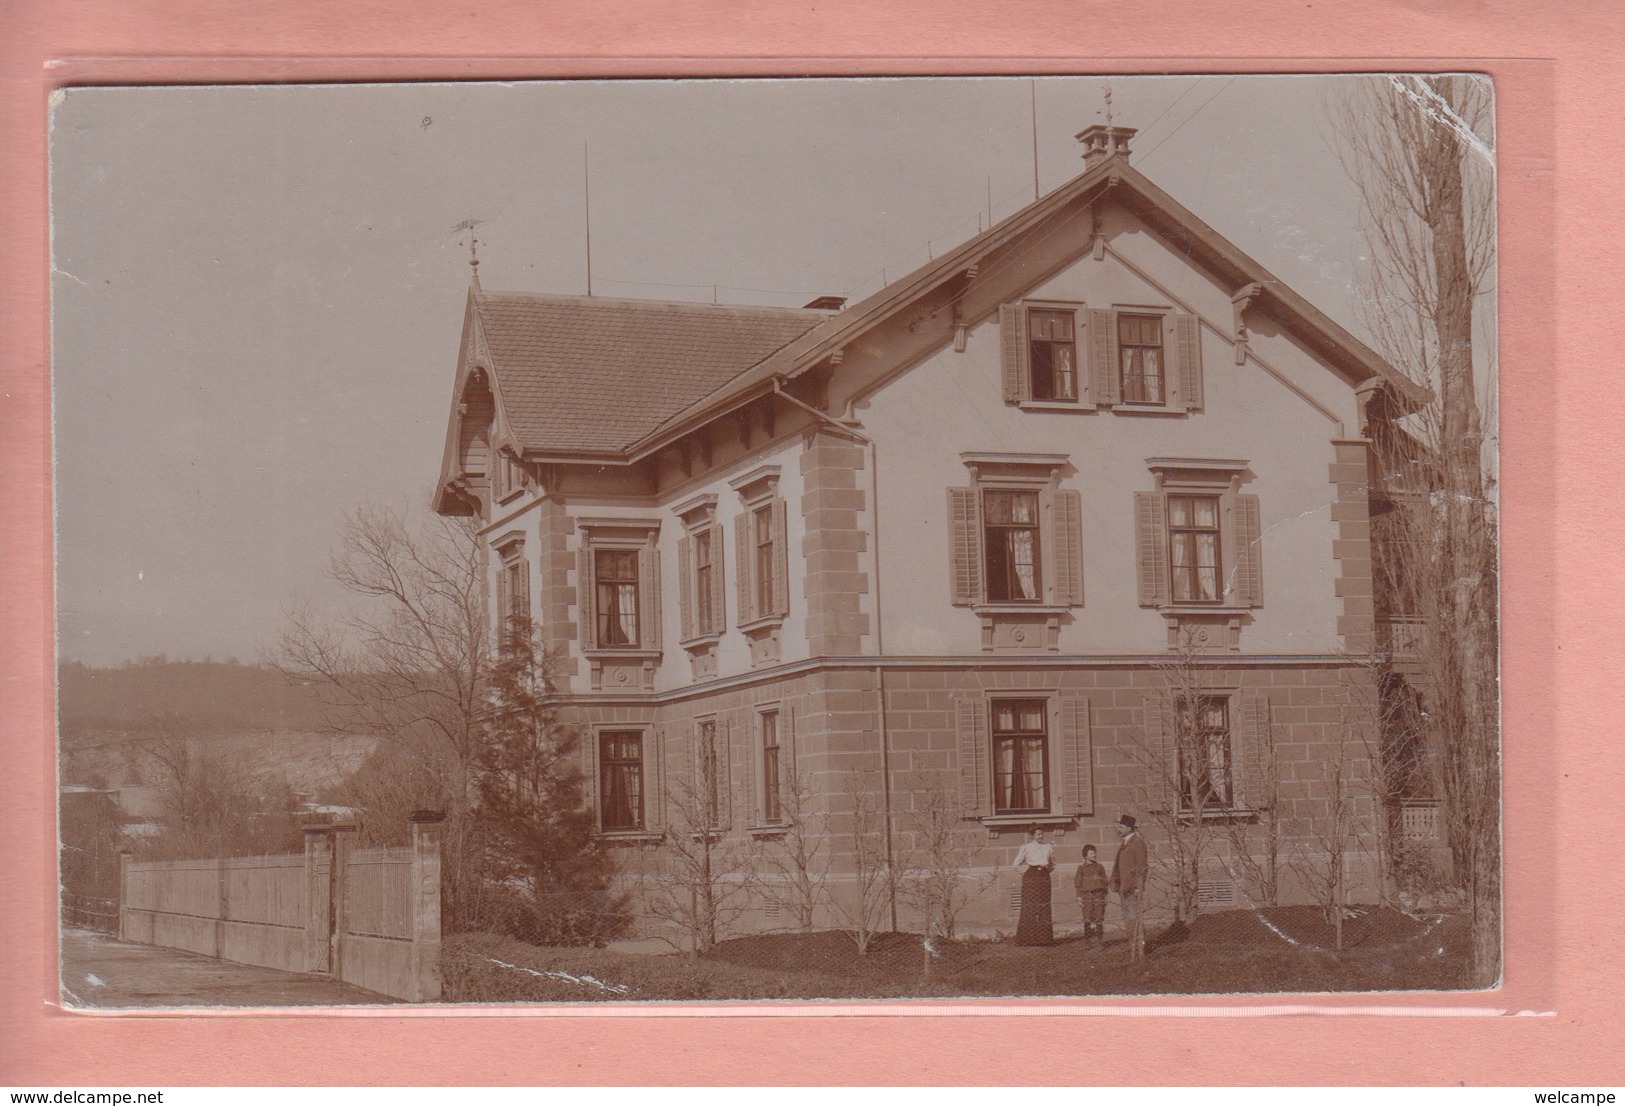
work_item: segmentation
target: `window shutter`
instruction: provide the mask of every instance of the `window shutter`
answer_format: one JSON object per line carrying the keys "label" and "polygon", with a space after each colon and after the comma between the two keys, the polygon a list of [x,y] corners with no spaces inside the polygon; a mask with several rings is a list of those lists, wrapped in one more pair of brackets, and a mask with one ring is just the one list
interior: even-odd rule
{"label": "window shutter", "polygon": [[682,640],[687,641],[696,637],[695,614],[697,607],[697,597],[695,593],[695,572],[692,537],[685,535],[679,539],[678,546],[680,586],[680,632]]}
{"label": "window shutter", "polygon": [[980,526],[979,509],[976,488],[948,488],[948,495],[950,527],[951,583],[953,605],[968,606],[980,602],[982,594]]}
{"label": "window shutter", "polygon": [[1135,492],[1138,600],[1141,607],[1161,607],[1169,602],[1169,578],[1167,555],[1165,496],[1157,492]]}
{"label": "window shutter", "polygon": [[786,705],[780,712],[781,782],[789,777],[789,773],[796,772],[795,714],[793,706]]}
{"label": "window shutter", "polygon": [[642,746],[643,760],[644,816],[646,831],[662,832],[665,822],[665,801],[666,783],[664,770],[665,756],[663,732],[652,728],[644,731]]}
{"label": "window shutter", "polygon": [[517,574],[519,585],[515,604],[520,614],[527,622],[532,618],[531,601],[530,564],[522,554],[519,560],[520,570]]}
{"label": "window shutter", "polygon": [[1269,699],[1265,695],[1250,693],[1240,697],[1239,724],[1232,727],[1232,763],[1234,775],[1235,807],[1242,809],[1263,809],[1272,803],[1267,776],[1273,746]]}
{"label": "window shutter", "polygon": [[788,565],[789,559],[787,528],[787,506],[783,499],[775,499],[772,504],[771,520],[774,544],[773,580],[774,614],[782,617],[789,613]]}
{"label": "window shutter", "polygon": [[[499,643],[506,643],[508,613],[510,609],[508,572],[506,564],[498,564],[496,572],[496,604],[495,608],[496,620],[496,631]],[[505,648],[505,644],[499,647]]]}
{"label": "window shutter", "polygon": [[595,603],[596,595],[593,561],[593,551],[590,545],[584,544],[579,552],[577,580],[578,596],[578,638],[583,648],[595,648],[597,643]]}
{"label": "window shutter", "polygon": [[1003,397],[1006,403],[1018,403],[1030,396],[1030,382],[1028,368],[1029,357],[1026,318],[1026,310],[1021,304],[1001,306],[1000,311],[1001,356]]}
{"label": "window shutter", "polygon": [[1174,704],[1164,696],[1152,694],[1144,699],[1145,727],[1145,751],[1149,760],[1145,766],[1148,798],[1156,810],[1170,812],[1177,810],[1177,786],[1179,771],[1172,713]]}
{"label": "window shutter", "polygon": [[658,551],[653,545],[647,545],[639,551],[639,591],[641,648],[657,651],[661,649],[663,616]]}
{"label": "window shutter", "polygon": [[599,737],[598,732],[588,729],[581,742],[582,785],[583,805],[593,812],[593,822],[596,827],[602,829],[602,816],[599,806]]}
{"label": "window shutter", "polygon": [[704,633],[722,633],[727,625],[725,605],[725,572],[726,558],[724,553],[723,530],[720,524],[712,523],[708,529],[712,555],[712,572],[710,580],[711,606],[712,623],[702,629]]}
{"label": "window shutter", "polygon": [[1236,553],[1234,575],[1235,601],[1250,607],[1259,607],[1263,603],[1261,526],[1259,498],[1254,495],[1237,495],[1235,499],[1233,528]]}
{"label": "window shutter", "polygon": [[1175,313],[1165,317],[1163,321],[1163,336],[1165,355],[1168,360],[1167,375],[1169,387],[1174,390],[1170,405],[1188,411],[1201,409],[1204,404],[1199,320],[1191,314]]}
{"label": "window shutter", "polygon": [[687,831],[699,829],[698,820],[702,820],[705,809],[699,758],[697,724],[691,721],[687,725],[681,726],[668,775],[673,776],[671,793],[672,803],[668,812],[675,827]]}
{"label": "window shutter", "polygon": [[762,731],[763,717],[760,713],[748,716],[751,731],[747,733],[747,757],[745,776],[747,783],[747,804],[750,810],[747,825],[766,825],[766,805],[764,759],[765,755]]}
{"label": "window shutter", "polygon": [[1092,750],[1088,699],[1075,696],[1065,696],[1061,701],[1061,730],[1067,768],[1065,783],[1067,789],[1066,810],[1082,815],[1090,815],[1094,812],[1092,769]]}
{"label": "window shutter", "polygon": [[958,729],[960,794],[961,804],[969,817],[981,817],[989,815],[992,811],[990,769],[991,751],[989,745],[985,704],[977,699],[962,699],[958,706]]}
{"label": "window shutter", "polygon": [[747,624],[759,617],[754,608],[754,590],[752,576],[755,566],[755,551],[751,533],[752,514],[748,509],[735,518],[736,575],[738,607],[737,614],[740,624]]}
{"label": "window shutter", "polygon": [[732,753],[733,748],[731,720],[726,722],[719,720],[715,730],[717,745],[716,753],[718,806],[718,820],[717,829],[726,830],[731,827],[733,800],[731,783]]}
{"label": "window shutter", "polygon": [[1089,367],[1093,402],[1098,406],[1111,406],[1121,402],[1121,381],[1115,311],[1092,309],[1087,312],[1089,336]]}
{"label": "window shutter", "polygon": [[1075,490],[1061,490],[1056,492],[1053,520],[1054,539],[1052,545],[1056,552],[1051,573],[1055,587],[1056,603],[1073,608],[1084,604],[1084,574],[1083,570],[1081,493]]}

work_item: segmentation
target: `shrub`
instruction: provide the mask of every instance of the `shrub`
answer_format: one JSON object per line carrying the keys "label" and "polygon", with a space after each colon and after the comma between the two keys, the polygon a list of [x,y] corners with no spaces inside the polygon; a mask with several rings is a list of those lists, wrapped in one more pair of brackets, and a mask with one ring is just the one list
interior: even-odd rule
{"label": "shrub", "polygon": [[565,892],[535,897],[526,890],[510,885],[494,885],[486,888],[464,923],[466,930],[500,934],[534,946],[601,946],[625,933],[633,921],[625,896],[601,889]]}

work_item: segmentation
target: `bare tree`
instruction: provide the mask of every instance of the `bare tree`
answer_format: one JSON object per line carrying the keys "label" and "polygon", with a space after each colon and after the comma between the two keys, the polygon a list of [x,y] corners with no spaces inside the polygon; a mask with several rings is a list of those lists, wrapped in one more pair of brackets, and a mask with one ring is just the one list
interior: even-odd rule
{"label": "bare tree", "polygon": [[1398,597],[1413,616],[1427,693],[1429,738],[1440,753],[1445,819],[1457,875],[1464,884],[1472,914],[1472,976],[1482,986],[1499,975],[1501,932],[1500,774],[1496,623],[1496,518],[1485,454],[1494,420],[1476,374],[1494,379],[1493,296],[1487,295],[1495,263],[1492,87],[1487,78],[1469,75],[1379,77],[1351,83],[1332,111],[1348,171],[1361,196],[1373,258],[1362,276],[1365,317],[1380,349],[1397,367],[1432,390],[1433,399],[1414,412],[1379,395],[1367,409],[1387,501],[1375,505],[1392,519],[1388,554],[1404,556]]}
{"label": "bare tree", "polygon": [[1141,768],[1146,808],[1161,831],[1171,861],[1165,868],[1153,871],[1153,879],[1166,883],[1178,925],[1199,913],[1199,891],[1204,869],[1225,828],[1216,816],[1232,808],[1228,789],[1233,786],[1227,744],[1222,743],[1220,728],[1209,724],[1209,715],[1216,702],[1202,658],[1203,652],[1192,633],[1187,631],[1170,657],[1159,665],[1165,689],[1161,696],[1147,700],[1144,726],[1128,752]]}
{"label": "bare tree", "polygon": [[1291,862],[1301,881],[1308,888],[1334,932],[1334,948],[1340,952],[1344,949],[1344,922],[1348,905],[1348,863],[1351,852],[1359,849],[1360,826],[1354,792],[1361,774],[1353,755],[1348,725],[1340,724],[1335,729],[1337,740],[1334,754],[1321,760],[1323,797],[1314,815],[1307,819],[1305,836]]}
{"label": "bare tree", "polygon": [[722,818],[730,797],[724,791],[716,746],[702,736],[693,773],[667,789],[666,806],[672,822],[660,846],[645,852],[643,870],[638,874],[639,895],[648,916],[666,922],[686,936],[689,954],[697,956],[712,949],[757,902],[759,881],[749,845],[728,840]]}
{"label": "bare tree", "polygon": [[1370,820],[1361,827],[1368,834],[1377,882],[1377,900],[1380,905],[1392,904],[1403,867],[1402,804],[1417,785],[1417,778],[1425,771],[1420,742],[1404,730],[1405,695],[1387,670],[1385,657],[1381,653],[1350,657],[1340,707],[1352,743],[1365,771],[1359,782],[1372,807]]}
{"label": "bare tree", "polygon": [[979,848],[973,828],[964,821],[955,783],[944,774],[930,774],[914,786],[915,806],[905,822],[905,848],[896,865],[899,897],[921,915],[926,938],[940,937],[950,940],[955,938],[957,917],[967,905],[987,890],[999,878],[996,869],[978,877],[971,874]]}
{"label": "bare tree", "polygon": [[793,767],[779,780],[779,811],[784,827],[782,832],[764,846],[760,860],[758,880],[763,899],[794,916],[798,927],[804,931],[812,929],[816,922],[817,912],[826,897],[829,860],[826,833],[827,815],[818,811],[815,802],[816,793],[808,776]]}
{"label": "bare tree", "polygon": [[454,926],[470,913],[480,881],[483,846],[476,820],[478,762],[485,742],[491,653],[483,591],[483,551],[474,520],[437,518],[416,524],[392,509],[368,506],[348,514],[329,564],[332,577],[362,602],[331,620],[308,609],[294,610],[285,619],[271,660],[286,676],[317,686],[337,730],[375,735],[394,747],[375,767],[372,790],[407,794],[424,807],[444,810],[446,909]]}
{"label": "bare tree", "polygon": [[1261,747],[1257,751],[1255,777],[1249,781],[1248,804],[1254,813],[1249,817],[1233,817],[1227,826],[1228,860],[1232,876],[1249,888],[1254,902],[1269,906],[1278,905],[1282,877],[1289,861],[1287,826],[1280,795],[1280,759],[1271,728],[1266,726],[1258,738]]}
{"label": "bare tree", "polygon": [[868,787],[863,774],[854,771],[847,774],[843,791],[848,807],[846,817],[837,820],[831,836],[848,850],[852,871],[851,879],[832,889],[830,906],[854,939],[860,956],[867,955],[871,942],[885,922],[889,907],[893,875],[886,849],[886,816],[880,802]]}
{"label": "bare tree", "polygon": [[159,792],[164,810],[158,821],[159,834],[141,841],[138,851],[149,857],[194,858],[270,854],[301,849],[297,801],[285,780],[257,778],[239,769],[212,747],[206,736],[188,732],[177,723],[160,721],[153,736],[137,742],[132,751],[141,779]]}

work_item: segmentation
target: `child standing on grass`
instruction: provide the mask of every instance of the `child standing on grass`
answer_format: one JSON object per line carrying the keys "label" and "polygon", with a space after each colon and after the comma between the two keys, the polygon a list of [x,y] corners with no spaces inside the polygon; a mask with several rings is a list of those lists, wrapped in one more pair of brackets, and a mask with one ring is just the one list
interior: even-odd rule
{"label": "child standing on grass", "polygon": [[1083,852],[1083,857],[1074,874],[1074,885],[1083,918],[1085,948],[1090,947],[1092,940],[1098,940],[1103,946],[1104,919],[1107,891],[1107,875],[1102,865],[1096,859],[1097,851],[1095,845],[1085,845]]}

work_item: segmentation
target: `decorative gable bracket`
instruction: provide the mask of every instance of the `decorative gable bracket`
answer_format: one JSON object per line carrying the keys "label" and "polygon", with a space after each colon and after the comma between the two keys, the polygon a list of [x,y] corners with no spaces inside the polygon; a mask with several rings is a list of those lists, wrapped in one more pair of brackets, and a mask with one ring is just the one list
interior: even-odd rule
{"label": "decorative gable bracket", "polygon": [[1248,331],[1245,321],[1245,312],[1265,289],[1261,283],[1254,282],[1244,286],[1232,294],[1234,334],[1235,338],[1234,355],[1234,364],[1244,365],[1249,354]]}

